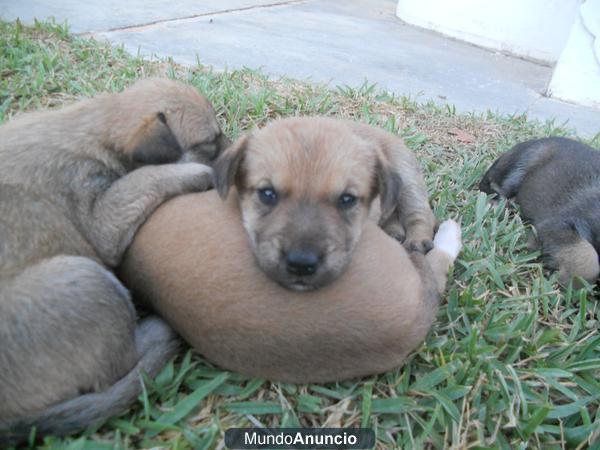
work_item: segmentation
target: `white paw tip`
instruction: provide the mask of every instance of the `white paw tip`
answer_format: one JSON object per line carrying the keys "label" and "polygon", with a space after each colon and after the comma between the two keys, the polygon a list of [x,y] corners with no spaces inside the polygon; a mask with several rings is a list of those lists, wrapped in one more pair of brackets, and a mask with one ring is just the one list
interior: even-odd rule
{"label": "white paw tip", "polygon": [[457,257],[462,247],[461,236],[461,229],[459,224],[455,221],[450,219],[441,223],[434,238],[434,247],[448,254],[453,260]]}

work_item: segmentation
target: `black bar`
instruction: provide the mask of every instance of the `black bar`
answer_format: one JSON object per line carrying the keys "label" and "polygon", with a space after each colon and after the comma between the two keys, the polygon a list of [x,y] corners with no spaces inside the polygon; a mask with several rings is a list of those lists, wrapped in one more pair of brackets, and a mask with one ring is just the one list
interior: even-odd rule
{"label": "black bar", "polygon": [[364,428],[232,428],[225,431],[225,445],[232,450],[256,450],[267,449],[271,450],[288,449],[303,450],[316,449],[320,450],[329,449],[372,449],[375,444],[375,434],[372,429]]}

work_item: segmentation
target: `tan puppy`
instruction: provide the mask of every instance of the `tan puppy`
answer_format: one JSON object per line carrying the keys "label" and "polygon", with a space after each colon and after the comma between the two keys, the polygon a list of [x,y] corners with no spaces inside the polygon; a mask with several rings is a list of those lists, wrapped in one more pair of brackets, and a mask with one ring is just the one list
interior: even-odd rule
{"label": "tan puppy", "polygon": [[216,186],[222,197],[226,198],[230,186],[234,185],[238,190],[244,225],[259,266],[272,278],[284,286],[299,291],[319,288],[337,278],[346,268],[368,218],[373,200],[380,197],[379,223],[386,232],[404,242],[407,248],[425,253],[432,245],[434,217],[429,206],[426,189],[415,158],[398,137],[368,125],[320,117],[305,117],[276,120],[257,132],[242,137],[219,158],[215,165]]}
{"label": "tan puppy", "polygon": [[182,161],[211,162],[228,142],[219,129],[212,106],[194,88],[171,80],[144,80],[122,93],[101,96],[57,110],[24,115],[0,126],[0,443],[24,439],[33,425],[39,433],[64,434],[84,427],[125,409],[140,393],[139,369],[154,375],[174,353],[178,343],[172,331],[158,318],[148,318],[137,328],[135,312],[128,292],[109,270],[118,265],[135,232],[156,207],[169,198],[182,193],[204,190],[212,184],[211,168],[199,163],[167,164]]}
{"label": "tan puppy", "polygon": [[325,382],[382,372],[399,366],[407,355],[424,339],[436,315],[440,293],[445,288],[447,273],[460,249],[460,230],[456,222],[444,222],[435,237],[433,249],[425,255],[415,252],[409,254],[374,223],[367,223],[348,268],[341,277],[321,289],[308,292],[295,292],[284,288],[267,277],[257,266],[242,225],[236,195],[232,195],[224,206],[214,191],[177,197],[160,207],[141,228],[126,255],[120,274],[138,298],[148,302],[190,343],[209,360],[224,368],[263,378],[293,382]]}

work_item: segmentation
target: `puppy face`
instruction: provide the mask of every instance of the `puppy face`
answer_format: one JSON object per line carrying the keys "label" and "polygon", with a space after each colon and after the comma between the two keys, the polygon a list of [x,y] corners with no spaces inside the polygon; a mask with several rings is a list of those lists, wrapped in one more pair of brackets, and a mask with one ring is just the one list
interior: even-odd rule
{"label": "puppy face", "polygon": [[390,170],[380,151],[374,143],[367,142],[352,133],[351,129],[342,123],[325,119],[297,118],[277,121],[252,135],[243,137],[225,152],[215,165],[216,186],[222,197],[226,196],[230,185],[235,184],[239,197],[244,226],[250,238],[251,245],[259,265],[267,275],[285,287],[299,291],[316,289],[336,279],[345,269],[367,219],[372,201],[380,193],[382,200],[382,209],[391,207],[397,199],[401,178]]}
{"label": "puppy face", "polygon": [[487,194],[492,194],[501,195],[501,189],[499,185],[499,181],[503,178],[508,170],[505,166],[504,161],[500,158],[495,161],[491,167],[487,170],[479,184],[479,190]]}
{"label": "puppy face", "polygon": [[140,82],[121,94],[120,105],[132,116],[130,120],[132,131],[126,140],[124,152],[130,160],[134,168],[142,165],[153,164],[163,164],[177,162],[197,162],[210,165],[226,147],[232,144],[221,131],[212,105],[194,88],[186,84],[164,79],[148,79]]}

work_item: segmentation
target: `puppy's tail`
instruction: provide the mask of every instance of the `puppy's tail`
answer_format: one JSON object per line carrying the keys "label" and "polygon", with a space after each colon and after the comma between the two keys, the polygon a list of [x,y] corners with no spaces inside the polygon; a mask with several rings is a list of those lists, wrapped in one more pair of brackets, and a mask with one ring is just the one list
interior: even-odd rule
{"label": "puppy's tail", "polygon": [[142,392],[141,371],[151,377],[155,376],[160,370],[177,352],[180,346],[180,342],[174,331],[160,319],[153,316],[144,320],[136,329],[136,343],[138,351],[141,356],[136,366],[126,375],[105,391],[86,394],[53,406],[34,415],[9,421],[0,422],[0,446],[19,443],[27,440],[33,427],[35,427],[37,436],[50,434],[58,436],[65,435],[87,428],[123,411],[129,407]]}
{"label": "puppy's tail", "polygon": [[428,328],[434,320],[437,312],[440,297],[446,289],[447,279],[449,270],[453,265],[462,247],[461,236],[461,229],[459,224],[452,220],[447,220],[440,225],[433,241],[434,247],[425,255],[415,252],[410,254],[411,259],[421,276],[425,290],[426,311],[428,315],[424,325]]}

